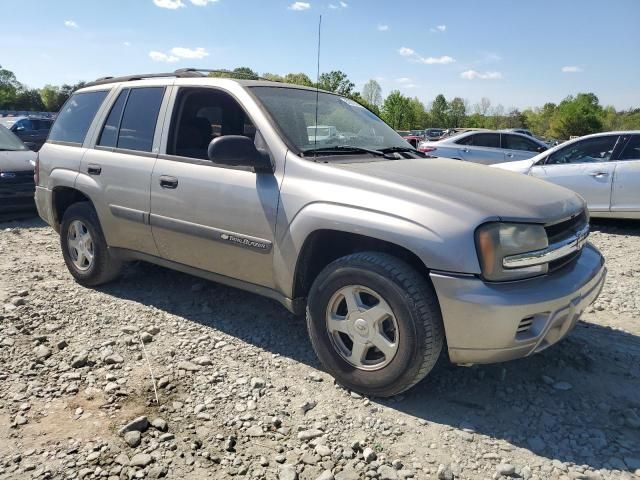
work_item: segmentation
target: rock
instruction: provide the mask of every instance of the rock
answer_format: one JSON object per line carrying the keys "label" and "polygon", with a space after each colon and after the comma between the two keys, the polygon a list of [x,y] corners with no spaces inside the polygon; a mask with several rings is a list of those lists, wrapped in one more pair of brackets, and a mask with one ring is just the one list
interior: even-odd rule
{"label": "rock", "polygon": [[331,455],[331,449],[325,445],[317,445],[315,448],[316,453],[322,457],[325,457]]}
{"label": "rock", "polygon": [[192,362],[186,361],[182,361],[178,363],[177,368],[181,370],[189,371],[193,372],[201,370],[200,366],[199,366]]}
{"label": "rock", "polygon": [[266,382],[263,378],[259,377],[252,377],[250,381],[250,385],[252,389],[261,389],[265,387],[266,386]]}
{"label": "rock", "polygon": [[168,426],[167,422],[163,419],[159,417],[153,419],[150,423],[150,425],[160,431],[165,432],[168,430]]}
{"label": "rock", "polygon": [[398,476],[397,471],[396,469],[390,466],[386,465],[381,465],[378,469],[377,471],[379,475],[380,480],[398,480]]}
{"label": "rock", "polygon": [[563,381],[559,382],[557,382],[553,384],[553,388],[557,390],[563,391],[567,391],[572,389],[574,387],[570,383]]}
{"label": "rock", "polygon": [[130,431],[127,431],[124,435],[124,439],[125,441],[130,447],[134,448],[141,444],[141,435],[140,431],[134,430]]}
{"label": "rock", "polygon": [[151,468],[150,467],[147,477],[152,479],[156,479],[161,478],[166,476],[167,472],[167,471],[166,467],[162,466],[155,466]]}
{"label": "rock", "polygon": [[312,429],[308,430],[305,430],[298,433],[298,439],[304,441],[311,440],[318,437],[323,436],[324,432],[318,429]]}
{"label": "rock", "polygon": [[145,344],[149,343],[153,341],[153,335],[152,335],[148,332],[141,332],[140,334],[140,338],[144,344]]}
{"label": "rock", "polygon": [[437,471],[436,475],[438,480],[453,480],[454,476],[450,466],[448,465],[440,464],[437,470]]}
{"label": "rock", "polygon": [[320,475],[316,477],[316,480],[334,480],[334,476],[332,472],[329,470],[324,470]]}
{"label": "rock", "polygon": [[143,432],[147,430],[149,425],[148,418],[145,416],[140,416],[133,420],[119,430],[120,435],[124,435],[126,432],[133,431]]}
{"label": "rock", "polygon": [[206,410],[206,405],[202,404],[199,404],[195,406],[194,410],[194,414],[196,414],[197,415],[205,410]]}
{"label": "rock", "polygon": [[213,362],[209,356],[200,356],[193,359],[193,363],[200,366],[208,366],[213,365]]}
{"label": "rock", "polygon": [[109,365],[112,364],[119,364],[124,362],[124,360],[122,356],[116,353],[114,353],[104,358],[104,363]]}
{"label": "rock", "polygon": [[124,453],[120,453],[114,460],[114,462],[122,466],[128,466],[129,464],[129,457]]}
{"label": "rock", "polygon": [[151,455],[143,453],[138,453],[131,458],[130,463],[131,466],[137,466],[143,468],[152,463],[153,459],[152,459]]}
{"label": "rock", "polygon": [[402,480],[410,478],[412,478],[416,475],[413,471],[406,469],[402,469],[397,472],[398,476],[398,478]]}
{"label": "rock", "polygon": [[22,415],[16,415],[15,419],[14,420],[16,425],[25,425],[27,422],[28,424],[28,419]]}
{"label": "rock", "polygon": [[496,468],[496,473],[500,475],[507,476],[511,476],[515,474],[515,466],[514,466],[510,464],[499,464]]}
{"label": "rock", "polygon": [[237,440],[235,436],[229,436],[226,440],[224,446],[225,450],[229,452],[231,452],[235,451],[235,446],[237,442]]}
{"label": "rock", "polygon": [[335,480],[360,480],[360,476],[358,472],[351,467],[346,468],[335,475]]}
{"label": "rock", "polygon": [[258,425],[253,425],[246,430],[247,435],[251,437],[260,437],[264,436],[263,428]]}
{"label": "rock", "polygon": [[305,414],[317,406],[317,402],[315,400],[311,400],[310,401],[306,401],[299,407],[300,413]]}
{"label": "rock", "polygon": [[56,342],[56,347],[58,350],[62,350],[68,346],[68,343],[63,339],[60,340]]}
{"label": "rock", "polygon": [[370,463],[375,460],[376,460],[377,456],[375,452],[372,448],[368,447],[366,447],[363,451],[363,458],[365,462]]}
{"label": "rock", "polygon": [[43,361],[49,358],[52,354],[51,350],[47,347],[44,345],[40,345],[35,348],[34,349],[34,353],[37,358],[42,361]]}
{"label": "rock", "polygon": [[298,480],[298,475],[296,470],[295,465],[289,464],[285,464],[280,466],[278,470],[278,480]]}
{"label": "rock", "polygon": [[165,442],[173,440],[175,437],[175,435],[171,433],[164,433],[158,437],[158,442]]}
{"label": "rock", "polygon": [[86,352],[81,352],[81,353],[73,357],[71,362],[70,365],[71,367],[77,369],[77,368],[81,368],[87,365],[88,361],[88,353]]}

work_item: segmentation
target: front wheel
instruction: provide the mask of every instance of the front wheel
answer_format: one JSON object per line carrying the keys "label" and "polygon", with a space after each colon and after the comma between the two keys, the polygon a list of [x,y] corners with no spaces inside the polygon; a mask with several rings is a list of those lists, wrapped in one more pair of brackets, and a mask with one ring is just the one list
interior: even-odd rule
{"label": "front wheel", "polygon": [[339,259],[328,265],[315,280],[309,294],[307,313],[307,324],[313,348],[325,368],[343,385],[349,389],[368,395],[384,397],[395,395],[414,386],[432,370],[442,350],[444,335],[440,308],[433,288],[426,279],[406,263],[388,254],[371,252],[353,254]]}
{"label": "front wheel", "polygon": [[96,213],[92,205],[87,202],[80,202],[72,205],[65,211],[61,225],[60,238],[63,256],[68,269],[77,282],[85,286],[97,286],[113,280],[121,271],[122,263],[113,257],[109,251]]}

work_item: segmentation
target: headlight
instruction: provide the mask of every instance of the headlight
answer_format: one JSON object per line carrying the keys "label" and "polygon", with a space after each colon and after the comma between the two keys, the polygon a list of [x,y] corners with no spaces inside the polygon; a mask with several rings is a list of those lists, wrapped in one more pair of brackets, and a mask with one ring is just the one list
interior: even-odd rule
{"label": "headlight", "polygon": [[481,226],[476,230],[476,246],[481,267],[483,278],[489,281],[504,281],[522,279],[547,273],[548,267],[546,263],[539,265],[516,268],[508,268],[503,265],[503,258],[511,256],[545,249],[549,246],[546,232],[543,225],[510,223],[489,223]]}

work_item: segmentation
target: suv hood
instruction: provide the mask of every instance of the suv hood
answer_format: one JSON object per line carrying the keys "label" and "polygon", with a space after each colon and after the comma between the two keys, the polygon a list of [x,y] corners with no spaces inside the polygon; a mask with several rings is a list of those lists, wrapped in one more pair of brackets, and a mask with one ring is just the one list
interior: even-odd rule
{"label": "suv hood", "polygon": [[437,158],[341,164],[336,167],[378,180],[368,188],[375,192],[405,199],[415,204],[433,207],[436,202],[441,205],[440,210],[454,216],[479,223],[493,219],[542,223],[547,223],[566,218],[584,209],[585,205],[581,197],[568,189],[531,177],[485,166],[461,161]]}

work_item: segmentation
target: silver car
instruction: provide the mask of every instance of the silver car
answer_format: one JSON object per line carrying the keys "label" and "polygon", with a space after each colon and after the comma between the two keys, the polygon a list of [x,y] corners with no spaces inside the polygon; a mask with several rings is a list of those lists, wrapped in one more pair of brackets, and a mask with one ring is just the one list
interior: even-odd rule
{"label": "silver car", "polygon": [[[574,192],[542,181],[478,165],[444,159],[426,159],[380,119],[358,103],[335,94],[283,83],[205,77],[192,69],[172,73],[104,79],[74,93],[62,109],[39,156],[36,197],[39,214],[60,234],[62,254],[71,274],[81,285],[94,286],[116,279],[125,261],[142,260],[271,297],[296,314],[305,315],[312,346],[326,369],[346,388],[371,395],[390,396],[410,388],[431,371],[446,344],[450,360],[458,364],[498,362],[535,354],[560,341],[571,331],[583,310],[596,299],[604,282],[606,269],[600,252],[587,242],[589,228],[583,200]],[[308,126],[333,125],[341,132],[355,132],[349,137],[317,145]],[[285,342],[289,338],[282,325],[275,324]]]}
{"label": "silver car", "polygon": [[432,156],[443,157],[483,164],[492,164],[527,159],[549,148],[545,143],[529,136],[514,132],[488,131],[469,131],[434,142],[428,141],[419,143],[418,150]]}
{"label": "silver car", "polygon": [[586,199],[590,214],[595,217],[640,218],[640,131],[623,131],[619,132],[608,132],[581,137],[562,144],[530,159],[524,161],[503,163],[495,165],[500,168],[527,174],[571,189]]}

